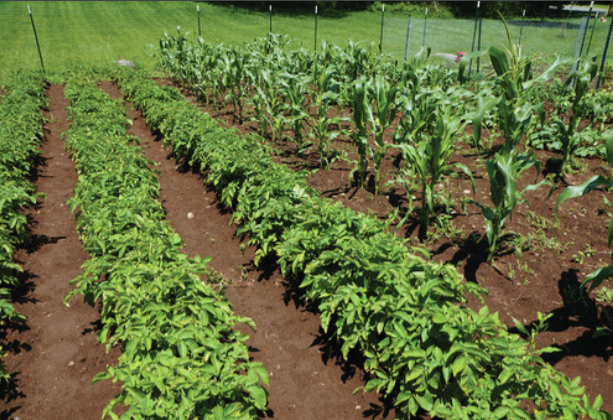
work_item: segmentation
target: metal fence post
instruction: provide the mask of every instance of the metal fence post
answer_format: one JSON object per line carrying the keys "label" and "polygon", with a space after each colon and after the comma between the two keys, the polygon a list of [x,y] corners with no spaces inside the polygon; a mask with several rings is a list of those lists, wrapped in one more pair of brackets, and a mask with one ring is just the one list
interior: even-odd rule
{"label": "metal fence post", "polygon": [[598,80],[596,88],[599,89],[601,85],[604,76],[606,60],[611,39],[613,31],[613,19],[611,19],[611,22],[606,41],[605,48],[603,54],[602,62],[600,70],[600,74]]}
{"label": "metal fence post", "polygon": [[43,72],[46,73],[45,69],[42,55],[37,34],[30,7],[28,3],[27,8],[30,18],[34,34],[38,52]]}
{"label": "metal fence post", "polygon": [[379,49],[379,53],[382,54],[383,44],[383,40],[384,20],[384,10],[385,6],[383,3],[382,8],[381,19],[380,38]]}
{"label": "metal fence post", "polygon": [[409,38],[411,21],[411,17],[409,14],[407,25],[407,32],[406,36],[405,49],[404,60],[406,61],[408,56],[409,44]]}

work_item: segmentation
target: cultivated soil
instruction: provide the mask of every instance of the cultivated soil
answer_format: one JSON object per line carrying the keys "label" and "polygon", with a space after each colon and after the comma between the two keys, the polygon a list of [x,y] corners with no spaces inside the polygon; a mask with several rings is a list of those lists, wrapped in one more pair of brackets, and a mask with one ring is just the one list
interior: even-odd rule
{"label": "cultivated soil", "polygon": [[[401,237],[410,238],[412,246],[422,246],[431,252],[433,260],[452,264],[470,281],[483,286],[489,293],[484,302],[512,331],[517,332],[513,319],[528,327],[538,320],[538,312],[551,316],[548,329],[537,338],[538,347],[556,347],[560,352],[544,355],[545,360],[570,377],[580,376],[591,398],[600,393],[604,399],[603,409],[613,412],[613,337],[610,332],[600,337],[596,332],[606,321],[605,310],[613,319],[613,307],[602,303],[594,292],[582,295],[580,286],[586,275],[603,266],[613,264],[611,249],[607,247],[607,229],[613,208],[605,203],[605,198],[613,203],[613,195],[604,191],[595,191],[583,197],[567,201],[559,207],[559,225],[554,216],[556,199],[567,185],[578,185],[599,172],[607,164],[599,159],[578,159],[580,170],[554,181],[555,189],[550,197],[548,186],[526,194],[528,202],[517,206],[511,219],[506,222],[504,232],[516,232],[505,236],[509,243],[495,257],[491,263],[487,262],[484,218],[476,205],[466,204],[466,213],[461,203],[470,199],[491,207],[488,176],[485,163],[494,153],[487,152],[479,156],[469,144],[461,142],[451,161],[465,164],[472,171],[476,187],[473,194],[470,181],[463,175],[442,183],[441,188],[450,203],[448,209],[440,208],[432,220],[449,218],[439,229],[429,227],[430,237],[422,243],[418,239],[419,226],[415,211],[403,226],[391,223]],[[279,150],[278,161],[298,170],[311,170],[309,185],[329,197],[357,211],[368,213],[383,220],[388,218],[392,210],[399,209],[401,218],[409,202],[406,192],[401,186],[387,183],[393,180],[395,169],[403,163],[396,149],[389,149],[381,169],[381,195],[374,196],[374,176],[370,165],[367,188],[359,188],[349,175],[358,156],[350,139],[339,136],[331,145],[331,149],[347,153],[347,158],[334,162],[328,170],[317,169],[317,154],[309,150],[302,156],[297,156],[294,143],[290,141],[270,145]],[[179,87],[186,97],[226,127],[234,127],[244,133],[256,133],[257,123],[248,121],[241,125],[234,119],[232,106],[216,109],[196,100],[187,90],[166,80],[159,80],[160,83]],[[540,174],[533,168],[523,173],[518,183],[518,191],[551,173],[557,172],[557,154],[545,151],[535,151],[542,164]],[[387,144],[392,143],[391,134],[398,124],[397,120],[383,137]],[[471,299],[469,305],[477,310],[483,304]],[[414,205],[420,207],[419,192],[414,192]],[[490,134],[484,131],[482,139],[488,142]],[[345,109],[342,114],[351,117],[351,110]],[[473,135],[470,125],[464,134]],[[292,133],[287,131],[282,135],[292,138]]]}
{"label": "cultivated soil", "polygon": [[[441,209],[436,218],[449,213],[450,220],[423,244],[437,260],[455,265],[468,281],[477,282],[490,292],[484,303],[512,328],[514,318],[527,326],[537,319],[537,312],[552,315],[548,331],[539,335],[538,346],[556,346],[562,351],[546,356],[546,360],[571,377],[581,376],[590,396],[603,395],[605,408],[613,413],[613,339],[609,336],[595,338],[596,327],[602,325],[603,307],[593,293],[582,299],[578,288],[586,274],[612,261],[606,242],[609,208],[603,204],[603,191],[561,205],[559,228],[553,216],[555,200],[566,184],[560,180],[549,200],[545,189],[528,195],[531,206],[519,205],[506,228],[527,239],[522,259],[514,251],[518,245],[509,245],[508,250],[497,255],[492,263],[486,263],[483,218],[474,205],[464,214],[460,202],[467,197],[489,204],[489,187],[484,162],[467,146],[462,146],[453,158],[472,169],[477,189],[473,195],[468,180],[460,178],[443,184],[451,203],[448,213]],[[150,132],[141,114],[126,104],[134,123],[129,132],[140,138],[146,155],[160,170],[161,198],[169,223],[185,241],[184,253],[212,257],[210,265],[228,280],[226,293],[238,314],[252,317],[258,328],[257,333],[240,326],[250,337],[251,356],[270,371],[269,410],[261,417],[283,419],[331,419],[393,418],[394,411],[374,393],[352,392],[365,383],[361,369],[353,363],[340,363],[336,346],[323,337],[315,311],[292,298],[291,289],[272,262],[259,269],[253,266],[253,249],[240,250],[241,243],[229,221],[231,215],[216,201],[216,194],[205,186],[202,176],[176,163],[155,133]],[[93,376],[115,362],[120,350],[115,346],[108,355],[94,339],[99,320],[99,312],[75,299],[68,308],[61,302],[87,256],[78,240],[74,218],[65,203],[76,183],[76,173],[59,135],[67,129],[65,100],[62,87],[56,84],[48,89],[50,102],[43,153],[35,179],[37,190],[48,195],[35,208],[27,210],[33,240],[16,256],[26,271],[15,307],[28,318],[27,325],[0,332],[9,344],[6,364],[14,379],[14,387],[0,390],[0,419],[53,419],[62,418],[99,419],[104,406],[121,388],[107,380],[90,387]],[[385,219],[393,208],[403,209],[409,200],[402,189],[387,185],[380,196],[374,196],[371,189],[359,189],[347,178],[352,166],[343,160],[333,163],[330,170],[313,171],[309,185],[352,208]],[[283,144],[277,159],[296,169],[316,169],[315,155],[295,156],[291,144]],[[602,162],[588,159],[582,172],[566,177],[567,184],[577,184],[590,177]],[[418,246],[416,220],[411,218],[396,232]],[[390,150],[383,164],[381,186],[386,184],[399,160]],[[233,125],[231,109],[217,110],[200,106],[227,127]],[[349,140],[340,138],[332,148],[346,151],[350,159],[357,157]],[[551,170],[553,153],[538,152],[543,165],[541,177]],[[100,82],[100,87],[116,99],[123,96],[113,83]],[[533,182],[536,172],[530,169],[520,181],[521,186]],[[257,127],[252,123],[236,127],[243,132],[253,132]],[[469,305],[477,309],[481,304],[472,300]]]}

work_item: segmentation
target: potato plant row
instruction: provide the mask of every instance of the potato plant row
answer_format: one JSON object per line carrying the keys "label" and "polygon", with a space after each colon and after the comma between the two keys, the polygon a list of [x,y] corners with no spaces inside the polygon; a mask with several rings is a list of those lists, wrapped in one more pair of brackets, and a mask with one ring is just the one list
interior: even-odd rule
{"label": "potato plant row", "polygon": [[250,319],[236,315],[223,292],[201,280],[202,274],[212,281],[216,275],[206,266],[211,258],[189,258],[180,251],[184,243],[164,219],[164,211],[159,200],[159,183],[151,161],[146,159],[137,139],[126,134],[126,128],[130,123],[122,103],[113,100],[84,75],[77,75],[67,84],[66,95],[70,99],[69,116],[72,124],[66,134],[66,147],[71,153],[79,175],[73,198],[68,202],[75,215],[81,241],[91,258],[82,265],[82,272],[73,282],[77,287],[66,296],[66,301],[79,293],[91,306],[100,301],[102,327],[96,338],[108,348],[120,344],[122,352],[116,365],[97,375],[94,380],[110,379],[123,383],[122,392],[113,399],[104,410],[103,417],[120,418],[113,410],[118,404],[128,407],[120,419],[254,419],[267,403],[267,392],[263,385],[268,383],[268,374],[261,364],[249,361],[247,336],[233,328],[241,322],[256,328]]}
{"label": "potato plant row", "polygon": [[517,324],[527,339],[510,333],[501,321],[485,307],[476,312],[466,307],[466,294],[471,293],[480,298],[486,291],[477,285],[462,283],[462,277],[454,267],[431,262],[411,253],[402,240],[389,232],[389,226],[376,219],[343,207],[308,187],[303,173],[296,173],[272,161],[271,151],[253,136],[241,136],[237,130],[224,128],[182,98],[177,89],[159,86],[144,75],[128,70],[118,72],[115,77],[127,97],[143,112],[150,127],[159,131],[177,158],[201,169],[206,176],[206,181],[216,189],[221,202],[233,211],[233,221],[238,224],[238,233],[247,236],[250,244],[257,245],[256,261],[275,255],[285,277],[299,283],[305,297],[317,304],[321,314],[322,328],[340,342],[345,359],[351,353],[360,352],[369,378],[364,391],[377,390],[394,398],[398,416],[407,418],[422,411],[436,418],[461,419],[516,419],[577,418],[612,419],[609,413],[599,410],[603,400],[599,395],[591,402],[577,377],[572,380],[543,361],[540,355],[553,349],[536,349],[535,340],[538,332],[546,327],[546,317],[540,316],[540,325],[529,329]]}
{"label": "potato plant row", "polygon": [[[43,137],[43,125],[45,120],[41,110],[47,104],[45,94],[46,82],[41,74],[27,73],[20,73],[15,75],[6,83],[4,96],[0,100],[0,270],[0,326],[4,326],[7,322],[19,322],[25,319],[17,313],[11,303],[11,289],[19,284],[17,273],[24,271],[14,260],[15,249],[27,239],[27,217],[20,212],[21,208],[35,204],[39,195],[35,191],[35,187],[29,180],[35,160],[40,153],[38,146]],[[0,359],[0,382],[11,380]],[[1,344],[0,346],[0,358],[4,356]]]}

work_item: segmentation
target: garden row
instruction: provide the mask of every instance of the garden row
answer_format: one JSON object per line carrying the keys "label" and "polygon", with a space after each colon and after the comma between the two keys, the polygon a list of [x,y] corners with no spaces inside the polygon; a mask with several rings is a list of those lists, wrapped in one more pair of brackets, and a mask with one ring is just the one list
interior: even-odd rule
{"label": "garden row", "polygon": [[545,363],[539,355],[552,349],[536,350],[535,337],[547,324],[545,316],[531,331],[517,323],[527,340],[509,332],[496,314],[490,314],[486,306],[477,313],[464,305],[467,292],[479,298],[486,291],[477,285],[464,283],[455,268],[427,261],[411,253],[400,238],[390,233],[387,225],[374,218],[350,210],[307,187],[304,174],[272,162],[271,151],[254,137],[239,135],[236,130],[228,130],[184,100],[175,88],[161,87],[143,75],[127,70],[115,75],[123,92],[143,112],[150,127],[160,132],[176,157],[203,171],[207,182],[215,188],[222,203],[233,211],[233,221],[238,224],[238,234],[247,236],[250,244],[257,244],[256,260],[275,256],[285,277],[297,283],[307,298],[318,305],[324,330],[340,341],[343,356],[358,352],[370,377],[365,387],[366,391],[375,389],[394,399],[397,411],[408,417],[422,411],[439,418],[469,419],[582,418],[611,419],[611,414],[599,410],[603,399],[599,396],[591,403],[578,378],[572,380]]}
{"label": "garden row", "polygon": [[[17,247],[24,243],[28,235],[26,216],[20,212],[21,208],[35,204],[40,195],[35,193],[35,187],[30,181],[35,160],[40,154],[38,146],[43,137],[44,116],[40,110],[46,106],[45,90],[46,82],[41,74],[31,73],[20,73],[13,76],[7,83],[4,94],[0,101],[0,184],[0,327],[10,322],[20,322],[25,319],[15,311],[11,303],[12,290],[19,285],[18,273],[24,271],[13,259]],[[0,360],[0,382],[10,380],[10,376],[6,371],[3,364]],[[0,346],[0,359],[4,356],[1,344]]]}
{"label": "garden row", "polygon": [[[114,409],[123,405],[128,409],[120,418],[145,419],[192,418],[239,419],[254,418],[266,407],[267,393],[261,382],[268,384],[268,374],[260,363],[250,362],[246,341],[248,337],[234,328],[239,322],[255,327],[250,319],[235,315],[226,296],[211,283],[217,276],[207,266],[209,258],[189,258],[181,252],[182,240],[164,219],[164,211],[159,200],[159,183],[151,162],[145,158],[137,139],[126,134],[129,123],[123,103],[110,99],[87,75],[78,73],[69,79],[65,93],[70,102],[69,113],[71,124],[66,134],[66,146],[75,162],[79,178],[69,205],[75,213],[80,237],[90,259],[83,264],[83,271],[73,282],[77,287],[66,296],[66,302],[73,296],[82,294],[85,301],[93,305],[100,301],[102,327],[97,337],[108,348],[120,344],[122,349],[117,365],[97,375],[94,380],[110,379],[123,383],[122,392],[109,402],[102,417],[119,418]],[[209,282],[203,282],[200,276],[207,276]]]}

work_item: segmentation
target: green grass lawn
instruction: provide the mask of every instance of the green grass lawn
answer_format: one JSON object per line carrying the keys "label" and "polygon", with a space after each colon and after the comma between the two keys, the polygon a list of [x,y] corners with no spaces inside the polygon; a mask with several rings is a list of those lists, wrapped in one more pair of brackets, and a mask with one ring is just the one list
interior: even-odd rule
{"label": "green grass lawn", "polygon": [[[193,34],[197,33],[196,2],[63,2],[32,2],[31,6],[46,67],[50,73],[62,71],[71,64],[104,65],[121,57],[152,68],[155,64],[154,49],[164,32],[175,33],[177,25]],[[0,51],[0,75],[22,68],[34,68],[40,65],[26,3],[3,1],[0,5],[0,37],[4,44]],[[212,43],[239,44],[267,34],[269,29],[269,16],[267,12],[259,12],[238,8],[200,3],[203,38]],[[349,39],[373,44],[376,49],[379,41],[381,14],[373,12],[332,13],[320,8],[318,39],[344,46]],[[432,15],[426,25],[426,44],[436,52],[470,51],[474,21],[458,19],[436,19]],[[555,54],[572,57],[578,29],[567,29],[565,35],[560,27],[546,28],[526,26],[522,34],[527,54],[542,53],[551,56]],[[313,49],[314,38],[314,16],[309,10],[298,13],[277,12],[273,17],[273,32],[297,38],[297,46]],[[389,14],[385,16],[383,51],[403,59],[408,16]],[[503,24],[497,20],[483,20],[483,47],[506,44],[506,36]],[[423,41],[424,18],[416,18],[411,21],[410,53],[416,53]],[[602,54],[609,23],[597,22],[590,53]],[[510,25],[512,39],[516,42],[519,36],[519,26]]]}

